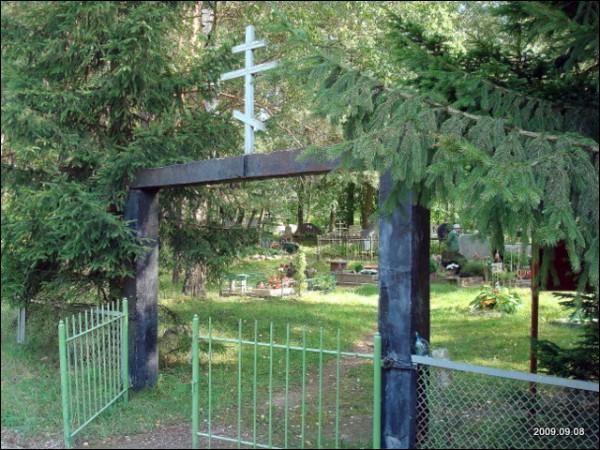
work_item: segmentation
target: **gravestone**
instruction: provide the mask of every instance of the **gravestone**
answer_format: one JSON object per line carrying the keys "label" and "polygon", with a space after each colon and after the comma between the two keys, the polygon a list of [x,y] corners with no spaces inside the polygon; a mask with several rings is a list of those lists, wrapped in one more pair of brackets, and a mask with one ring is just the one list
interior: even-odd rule
{"label": "gravestone", "polygon": [[487,240],[476,234],[463,234],[459,236],[459,252],[468,259],[479,259],[489,257],[491,257],[491,253],[490,246]]}

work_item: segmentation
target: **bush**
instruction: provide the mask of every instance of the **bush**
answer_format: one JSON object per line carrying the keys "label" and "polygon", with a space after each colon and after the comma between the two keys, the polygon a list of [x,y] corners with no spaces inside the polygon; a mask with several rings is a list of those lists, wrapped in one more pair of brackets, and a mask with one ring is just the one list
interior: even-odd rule
{"label": "bush", "polygon": [[353,267],[354,272],[359,273],[364,269],[364,268],[363,264],[359,263],[356,263]]}
{"label": "bush", "polygon": [[554,293],[555,297],[562,299],[561,305],[574,311],[571,319],[582,322],[583,332],[580,338],[571,347],[561,347],[554,343],[546,340],[538,341],[538,357],[541,368],[547,373],[558,376],[597,381],[600,376],[600,360],[599,356],[600,336],[600,330],[598,320],[599,306],[597,293]]}
{"label": "bush", "polygon": [[432,254],[436,254],[440,255],[445,251],[447,251],[447,247],[444,241],[432,241],[430,245],[430,253]]}
{"label": "bush", "polygon": [[494,274],[495,279],[500,282],[508,282],[512,281],[516,279],[516,273],[514,272],[498,272]]}
{"label": "bush", "polygon": [[435,258],[432,256],[431,258],[430,256],[429,269],[430,273],[434,273],[438,272],[439,268],[439,265]]}
{"label": "bush", "polygon": [[466,262],[466,264],[460,268],[460,276],[463,277],[481,276],[481,277],[485,276],[486,270],[486,263],[482,261],[471,260]]}
{"label": "bush", "polygon": [[504,264],[506,265],[510,264],[511,260],[514,266],[529,267],[530,263],[530,258],[526,254],[522,253],[506,252],[503,257]]}
{"label": "bush", "polygon": [[333,291],[336,287],[336,280],[334,275],[329,274],[313,278],[309,278],[307,281],[309,290],[317,291],[321,291],[327,293]]}
{"label": "bush", "polygon": [[522,302],[521,298],[516,293],[500,288],[493,288],[490,286],[485,286],[475,299],[470,304],[471,308],[475,310],[497,310],[505,313],[512,314],[521,306]]}
{"label": "bush", "polygon": [[293,261],[293,265],[295,269],[295,272],[293,277],[296,283],[296,289],[299,296],[301,296],[303,291],[307,286],[305,273],[307,264],[306,263],[306,257],[303,249],[299,247]]}

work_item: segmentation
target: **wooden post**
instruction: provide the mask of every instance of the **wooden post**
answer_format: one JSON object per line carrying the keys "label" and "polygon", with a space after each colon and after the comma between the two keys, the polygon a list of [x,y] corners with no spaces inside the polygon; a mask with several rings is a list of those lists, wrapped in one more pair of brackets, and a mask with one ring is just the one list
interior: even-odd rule
{"label": "wooden post", "polygon": [[155,385],[158,378],[158,349],[157,345],[158,331],[158,241],[159,221],[158,190],[150,190],[132,189],[129,193],[125,213],[125,219],[131,221],[131,225],[135,230],[138,237],[148,239],[146,246],[146,252],[135,260],[135,277],[125,280],[124,295],[129,301],[129,371],[132,388],[136,390]]}
{"label": "wooden post", "polygon": [[392,193],[393,183],[390,174],[386,173],[380,177],[380,203],[383,213],[380,222],[379,280],[380,285],[379,312],[379,330],[382,339],[384,366],[382,385],[382,448],[414,448],[416,431],[417,374],[411,363],[411,355],[414,351],[415,333],[419,332],[422,337],[429,340],[429,243],[430,234],[429,211],[425,208],[413,205],[414,198],[412,193],[406,192],[394,206],[390,214],[386,214],[383,208],[385,202]]}
{"label": "wooden post", "polygon": [[532,246],[531,279],[531,315],[530,338],[530,373],[537,373],[537,345],[539,325],[539,302],[540,280],[540,249],[538,244],[535,241]]}

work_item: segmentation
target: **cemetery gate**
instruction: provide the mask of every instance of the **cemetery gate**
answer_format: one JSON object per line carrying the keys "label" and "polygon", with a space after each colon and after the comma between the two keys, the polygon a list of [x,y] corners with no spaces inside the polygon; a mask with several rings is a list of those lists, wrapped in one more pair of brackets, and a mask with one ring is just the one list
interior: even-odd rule
{"label": "cemetery gate", "polygon": [[[356,353],[341,351],[340,330],[336,332],[333,348],[325,348],[323,328],[308,339],[306,329],[270,324],[268,330],[239,320],[237,336],[219,336],[210,318],[201,326],[196,315],[192,322],[192,448],[207,448],[227,446],[253,448],[382,448],[382,376],[385,371],[395,370],[393,361],[383,357],[381,337],[375,333],[372,353]],[[410,448],[599,448],[598,410],[599,404],[599,385],[595,383],[466,364],[426,356],[412,355],[409,365],[403,368],[416,378],[415,413],[409,419],[415,432]]]}
{"label": "cemetery gate", "polygon": [[[239,319],[237,339],[214,334],[211,318],[203,327],[205,334],[200,333],[199,317],[195,315],[192,325],[192,448],[210,448],[227,444],[255,448],[342,448],[349,444],[357,446],[352,448],[381,448],[381,399],[382,353],[381,338],[377,332],[373,338],[373,353],[342,352],[340,329],[335,335],[335,348],[326,348],[324,344],[324,329],[312,336],[317,347],[309,347],[306,329],[291,329],[289,324],[279,329],[286,337],[275,342],[274,323],[270,323],[267,340],[261,342],[257,320],[249,330],[244,330],[243,321]],[[228,391],[215,393],[214,383],[220,381],[234,387]],[[371,419],[366,430],[356,421],[358,417]],[[228,355],[237,360],[234,366],[223,365]],[[201,359],[206,370],[201,379],[200,370]],[[236,403],[234,408],[222,407],[227,403]],[[353,360],[348,368],[342,361]]]}
{"label": "cemetery gate", "polygon": [[110,303],[89,309],[60,321],[58,326],[61,388],[65,448],[72,448],[74,437],[104,411],[120,399],[127,403],[129,386],[128,351],[128,303],[125,298],[122,302]]}

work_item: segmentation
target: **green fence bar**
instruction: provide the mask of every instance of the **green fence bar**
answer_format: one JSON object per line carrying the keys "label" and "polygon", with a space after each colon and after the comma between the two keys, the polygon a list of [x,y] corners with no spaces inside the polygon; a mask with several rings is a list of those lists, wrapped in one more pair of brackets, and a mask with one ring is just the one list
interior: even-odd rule
{"label": "green fence bar", "polygon": [[89,335],[90,339],[90,360],[92,376],[92,394],[94,407],[94,411],[99,411],[98,394],[97,383],[98,377],[96,364],[98,359],[96,354],[95,335],[97,324],[95,327],[94,320],[94,315],[92,311],[89,312],[90,322],[90,331]]}
{"label": "green fence bar", "polygon": [[[73,364],[74,374],[73,378],[75,383],[75,392],[74,397],[78,399],[80,395],[79,382],[79,371],[78,367],[79,365],[77,355],[77,349],[76,342],[73,342]],[[80,402],[75,402],[75,407],[72,414],[76,414],[77,419],[80,420],[82,416],[81,410],[81,406]],[[75,320],[75,315],[71,319],[71,335],[76,335]]]}
{"label": "green fence bar", "polygon": [[[87,377],[87,396],[88,408],[89,412],[88,416],[92,415],[94,411],[92,401],[92,390],[91,367],[91,361],[89,349],[89,333],[85,333],[83,337],[85,344],[85,370]],[[85,330],[89,330],[90,328],[88,321],[88,316],[87,311],[84,311],[84,322]],[[86,399],[82,399],[85,401]]]}
{"label": "green fence bar", "polygon": [[289,397],[289,379],[290,357],[290,326],[291,325],[287,324],[286,329],[286,336],[285,359],[285,383],[284,406],[284,448],[288,448],[288,426],[289,404],[288,405]]}
{"label": "green fence bar", "polygon": [[301,405],[301,449],[304,449],[305,443],[305,408],[306,386],[306,328],[303,328],[302,336],[303,340],[302,363],[302,382]]}
{"label": "green fence bar", "polygon": [[255,320],[254,331],[254,348],[253,371],[253,448],[256,448],[257,442],[257,372],[258,350],[258,322],[259,321]]}
{"label": "green fence bar", "polygon": [[66,448],[73,448],[73,445],[71,431],[71,417],[70,410],[69,387],[70,383],[69,378],[69,374],[67,362],[67,346],[65,326],[63,321],[61,320],[58,327],[59,339],[60,376],[61,378],[62,404],[64,429],[64,442]]}
{"label": "green fence bar", "polygon": [[380,333],[376,333],[374,337],[373,373],[373,413],[372,411],[373,419],[373,449],[381,449],[381,399],[382,355],[382,345]]}
{"label": "green fence bar", "polygon": [[273,324],[271,321],[270,326],[269,344],[270,342],[269,353],[269,397],[268,404],[269,402],[268,421],[268,446],[272,448],[272,422],[273,404],[272,400],[273,388]]}
{"label": "green fence bar", "polygon": [[129,377],[128,354],[128,300],[123,298],[122,305],[122,314],[123,314],[121,322],[121,367],[122,371],[121,374],[124,393],[123,395],[124,403],[128,403]]}
{"label": "green fence bar", "polygon": [[240,318],[238,328],[239,345],[238,354],[238,381],[237,385],[238,391],[238,399],[237,422],[237,448],[241,448],[241,423],[242,401],[242,336],[242,321]]}
{"label": "green fence bar", "polygon": [[335,407],[335,448],[338,449],[340,448],[340,387],[341,362],[341,342],[340,329],[337,330],[336,345],[337,352],[336,357],[336,384]]}
{"label": "green fence bar", "polygon": [[198,435],[199,427],[199,346],[199,341],[198,337],[199,333],[199,319],[197,315],[194,315],[192,322],[192,449],[199,449],[199,439]]}
{"label": "green fence bar", "polygon": [[[213,336],[211,318],[207,336],[199,335],[196,315],[192,324],[193,334],[192,356],[194,367],[192,375],[194,386],[198,386],[200,340],[208,342],[208,399],[208,432],[199,429],[199,401],[205,399],[193,388],[193,448],[197,448],[199,438],[204,437],[210,439],[238,447],[259,448],[325,448],[334,443],[328,441],[335,438],[335,449],[342,446],[341,431],[342,357],[359,358],[373,362],[373,448],[379,448],[381,427],[379,409],[381,398],[381,340],[378,333],[375,337],[374,354],[342,352],[341,330],[337,330],[335,347],[329,350],[325,346],[325,330],[320,326],[318,337],[319,344],[314,348],[309,347],[309,333],[306,327],[301,328],[300,345],[292,346],[291,326],[287,324],[285,330],[285,342],[275,343],[275,324],[270,321],[268,335],[264,342],[259,342],[259,324],[255,319],[253,335],[244,340],[243,321],[239,320],[236,336],[229,337]],[[233,397],[229,406],[224,405],[232,413],[229,424],[223,424],[222,430],[229,430],[230,435],[212,434],[212,351],[213,343],[228,345],[233,354],[237,356],[237,369],[232,372],[230,381]],[[285,373],[276,372],[276,348],[284,352],[282,363]],[[326,376],[326,358],[330,358],[335,367],[333,377]],[[314,353],[315,372],[312,376],[313,359],[309,360],[308,353]],[[297,385],[299,396],[291,397],[291,390]],[[245,398],[243,389],[251,389],[249,395]],[[315,391],[309,387],[309,383],[315,382]],[[247,372],[243,373],[244,363],[248,363]],[[280,386],[277,382],[276,375],[282,377]],[[290,379],[290,375],[298,379],[296,384]],[[251,352],[244,356],[244,346]],[[281,394],[282,406],[277,400]],[[261,414],[263,404],[267,409]],[[334,398],[329,399],[330,389]],[[248,375],[248,381],[242,378]],[[266,349],[261,353],[261,346]],[[264,394],[264,401],[260,400]]]}
{"label": "green fence bar", "polygon": [[[99,330],[99,345],[101,360],[102,358],[101,365],[102,374],[101,381],[101,400],[102,404],[106,404],[110,400],[110,396],[108,394],[108,381],[109,377],[108,370],[108,359],[110,356],[110,352],[106,345],[106,327],[101,327]],[[101,317],[100,322],[102,323],[107,315],[107,311],[102,306],[98,313]]]}
{"label": "green fence bar", "polygon": [[[77,404],[81,404],[82,414],[79,419],[81,422],[81,417],[87,417],[91,414],[86,410],[85,396],[86,386],[85,381],[86,379],[85,374],[85,370],[83,344],[83,339],[76,339],[73,344],[78,345],[79,349],[79,357],[81,373],[81,393],[80,397],[81,401]],[[81,312],[77,315],[78,321],[78,334],[82,334],[82,321]]]}
{"label": "green fence bar", "polygon": [[320,331],[320,342],[319,347],[320,351],[319,356],[319,367],[318,402],[318,421],[317,448],[321,449],[322,445],[322,432],[323,410],[323,329],[321,326]]}
{"label": "green fence bar", "polygon": [[212,355],[213,357],[212,348],[212,320],[213,319],[209,318],[209,339],[208,346],[209,344],[208,353],[208,412],[208,448],[211,449],[212,447]]}
{"label": "green fence bar", "polygon": [[84,428],[121,397],[127,402],[128,390],[128,326],[127,301],[123,300],[122,310],[112,308],[112,305],[100,305],[61,320],[58,327],[59,339],[59,352],[61,379],[61,392],[63,411],[63,421],[65,448],[72,448],[74,437]]}

